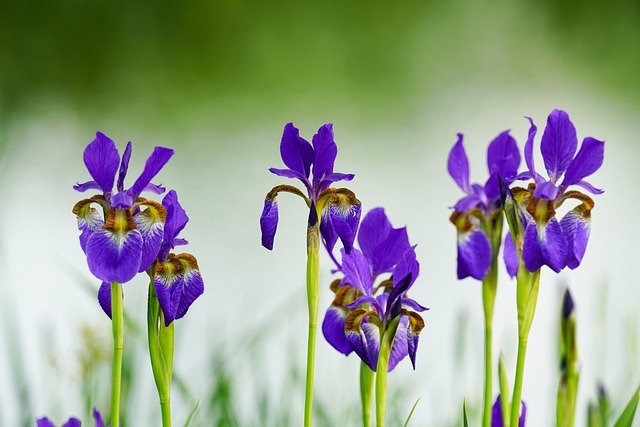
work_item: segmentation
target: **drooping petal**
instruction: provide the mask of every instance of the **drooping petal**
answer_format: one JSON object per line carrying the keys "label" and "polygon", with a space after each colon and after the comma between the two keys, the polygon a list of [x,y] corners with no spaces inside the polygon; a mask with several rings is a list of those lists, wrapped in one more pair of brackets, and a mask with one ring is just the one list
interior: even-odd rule
{"label": "drooping petal", "polygon": [[180,296],[178,302],[175,319],[179,319],[185,316],[189,308],[198,297],[204,293],[204,283],[198,267],[196,259],[191,254],[183,253],[177,255],[176,258],[182,263],[184,271],[183,274],[182,289],[180,289]]}
{"label": "drooping petal", "polygon": [[108,282],[102,282],[101,286],[99,287],[98,294],[97,298],[100,306],[108,317],[112,319],[112,311],[111,288],[111,284]]}
{"label": "drooping petal", "polygon": [[563,188],[580,183],[582,179],[592,174],[600,168],[603,162],[604,156],[604,142],[587,136],[583,141],[581,148],[569,166],[562,183]]}
{"label": "drooping petal", "polygon": [[163,242],[165,222],[167,214],[166,209],[161,205],[156,202],[150,201],[146,201],[140,204],[147,208],[140,211],[133,217],[135,224],[141,235],[143,240],[142,255],[138,272],[147,270],[158,256],[161,246]]}
{"label": "drooping petal", "polygon": [[448,171],[450,175],[462,190],[467,193],[471,193],[469,182],[469,168],[468,159],[463,144],[463,134],[457,133],[458,139],[450,151],[448,159]]}
{"label": "drooping petal", "polygon": [[507,231],[504,242],[503,247],[503,259],[508,273],[511,278],[513,278],[516,276],[518,268],[518,259],[516,247],[512,237],[510,231]]}
{"label": "drooping petal", "polygon": [[162,201],[162,204],[168,212],[164,229],[165,236],[164,240],[171,242],[175,239],[188,223],[189,219],[185,211],[179,203],[177,194],[174,190],[170,190],[165,196]]}
{"label": "drooping petal", "polygon": [[155,147],[152,153],[147,160],[145,164],[145,167],[142,173],[127,192],[135,201],[144,189],[159,172],[174,154],[174,150],[162,147]]}
{"label": "drooping petal", "polygon": [[[335,230],[331,215],[330,214],[330,208],[326,208],[321,217],[320,224],[320,233],[325,247],[329,253],[333,254],[333,250],[338,239],[338,235],[336,230]],[[315,219],[312,219],[312,215],[316,214],[315,207],[310,211],[309,225],[312,225]]]}
{"label": "drooping petal", "polygon": [[373,291],[373,279],[371,273],[370,267],[366,259],[358,249],[354,248],[348,255],[344,249],[341,250],[342,254],[342,270],[345,276],[343,282],[361,291],[365,295],[372,295]]}
{"label": "drooping petal", "polygon": [[578,141],[577,142],[576,130],[568,115],[565,111],[556,109],[548,117],[546,126],[542,137],[541,146],[541,150],[543,158],[549,177],[552,182],[556,183],[568,168],[572,161],[576,152]]}
{"label": "drooping petal", "polygon": [[345,334],[348,340],[352,345],[357,355],[375,372],[377,367],[377,362],[380,345],[380,330],[378,326],[372,323],[370,318],[375,317],[374,313],[363,310],[355,310],[347,316],[345,327]]}
{"label": "drooping petal", "polygon": [[120,160],[120,156],[113,140],[100,132],[96,132],[96,137],[86,148],[84,152],[84,162],[90,174],[99,187],[103,190],[103,193],[108,193],[112,191],[116,174]]}
{"label": "drooping petal", "polygon": [[332,127],[332,124],[324,124],[313,137],[312,141],[313,147],[313,186],[316,187],[328,176],[333,173],[334,162],[337,156],[337,146],[334,140],[334,135]]}
{"label": "drooping petal", "polygon": [[399,323],[396,332],[391,350],[389,355],[388,366],[388,372],[390,372],[396,367],[399,362],[405,358],[408,354],[407,329],[406,323],[406,319],[402,318]]}
{"label": "drooping petal", "polygon": [[129,140],[126,147],[121,160],[118,177],[117,186],[117,191],[120,192],[124,191],[124,180],[126,176],[131,155],[132,149],[132,145]]}
{"label": "drooping petal", "polygon": [[[515,140],[509,133],[509,131],[504,131],[495,138],[490,144],[487,151],[487,160],[489,175],[496,175],[496,182],[498,173],[508,183],[512,182],[517,174],[521,159],[517,144]],[[497,181],[495,185],[497,191]]]}
{"label": "drooping petal", "polygon": [[407,339],[408,351],[412,365],[415,371],[416,356],[419,340],[419,335],[424,327],[424,321],[420,315],[414,312],[407,311],[403,312],[408,316],[407,332]]}
{"label": "drooping petal", "polygon": [[560,222],[563,233],[567,240],[568,253],[567,260],[567,267],[574,269],[579,266],[585,253],[590,233],[590,215],[584,215],[579,206],[573,210],[567,213]]}
{"label": "drooping petal", "polygon": [[78,227],[81,232],[79,239],[82,250],[86,253],[86,248],[87,242],[94,231],[103,227],[104,225],[103,214],[90,205],[96,200],[90,199],[85,199],[76,204],[73,209],[73,213],[76,214]]}
{"label": "drooping petal", "polygon": [[458,279],[463,279],[467,277],[472,277],[477,280],[482,280],[485,276],[491,263],[492,251],[489,240],[483,231],[479,229],[473,229],[469,231],[458,231],[457,254],[457,275]]}
{"label": "drooping petal", "polygon": [[526,267],[529,271],[533,272],[545,265],[549,266],[554,272],[559,272],[566,266],[567,252],[567,242],[560,225],[555,218],[551,218],[547,223],[537,223],[534,221],[529,222],[526,228],[525,232],[523,248],[523,259]]}
{"label": "drooping petal", "polygon": [[352,346],[345,334],[345,320],[349,311],[343,308],[332,305],[328,309],[323,320],[322,329],[324,337],[336,350],[345,355],[349,355],[353,350]]}
{"label": "drooping petal", "polygon": [[361,204],[359,203],[349,206],[341,205],[329,205],[329,214],[335,232],[342,242],[346,253],[349,253],[352,249],[360,219],[361,211]]}
{"label": "drooping petal", "polygon": [[278,222],[278,207],[276,199],[265,199],[263,211],[260,218],[260,224],[262,239],[262,246],[270,250],[272,250]]}
{"label": "drooping petal", "polygon": [[121,209],[111,209],[108,220],[103,228],[94,231],[87,241],[86,252],[89,269],[98,279],[107,282],[115,281],[121,283],[129,282],[138,272],[142,256],[143,239],[140,233],[136,228],[129,212]]}
{"label": "drooping petal", "polygon": [[311,165],[314,157],[314,152],[310,143],[299,136],[299,131],[291,122],[285,125],[280,147],[281,156],[284,163],[287,167],[303,176],[305,180],[309,178]]}

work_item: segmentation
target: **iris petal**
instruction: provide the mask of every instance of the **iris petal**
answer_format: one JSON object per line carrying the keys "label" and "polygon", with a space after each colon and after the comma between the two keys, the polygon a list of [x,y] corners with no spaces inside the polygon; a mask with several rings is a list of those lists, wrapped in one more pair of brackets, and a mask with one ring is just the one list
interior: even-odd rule
{"label": "iris petal", "polygon": [[372,295],[373,291],[373,279],[371,273],[370,267],[362,253],[357,249],[354,248],[348,255],[343,248],[342,253],[342,270],[345,276],[345,283],[359,290],[366,295]]}
{"label": "iris petal", "polygon": [[398,325],[389,357],[388,366],[388,372],[390,372],[396,367],[399,362],[405,358],[408,354],[407,329],[406,323],[406,319],[402,318]]}
{"label": "iris petal", "polygon": [[179,203],[177,194],[174,190],[170,190],[165,196],[162,201],[162,204],[167,211],[167,216],[164,231],[166,241],[171,242],[175,239],[188,223],[189,219],[185,211]]}
{"label": "iris petal", "polygon": [[387,237],[383,241],[378,244],[373,252],[371,260],[371,263],[375,276],[386,272],[391,272],[396,264],[400,261],[405,253],[411,248],[407,234],[406,227],[396,229],[391,229]]}
{"label": "iris petal", "polygon": [[324,337],[336,350],[345,355],[349,355],[353,350],[352,346],[345,334],[345,320],[348,312],[343,308],[337,307],[332,305],[326,312],[323,320],[322,329]]}
{"label": "iris petal", "polygon": [[[515,139],[509,133],[509,131],[504,131],[495,138],[489,145],[487,153],[487,161],[489,174],[496,176],[495,180],[497,180],[497,174],[500,174],[506,182],[511,182],[516,175],[521,162],[520,154]],[[497,183],[496,181],[495,185],[497,197]]]}
{"label": "iris petal", "polygon": [[[313,147],[313,186],[319,188],[321,182],[333,173],[334,162],[337,156],[337,146],[334,140],[334,136],[332,124],[324,124],[313,137],[312,141]],[[320,192],[324,189],[320,187]]]}
{"label": "iris petal", "polygon": [[508,273],[511,278],[515,277],[517,273],[518,267],[518,260],[517,251],[512,237],[509,231],[506,234],[503,246],[503,259]]}
{"label": "iris petal", "polygon": [[[535,164],[534,159],[533,148],[534,138],[537,132],[537,129],[531,117],[525,117],[530,122],[530,126],[526,143],[524,148],[525,160],[527,167],[529,171],[528,177],[532,179],[536,180],[537,175],[535,169]],[[524,174],[520,175],[524,178]],[[517,178],[520,179],[520,176]]]}
{"label": "iris petal", "polygon": [[87,241],[86,252],[89,269],[98,279],[107,282],[115,281],[121,283],[129,282],[138,272],[142,255],[143,238],[137,229],[132,229],[124,232],[105,229],[99,229],[94,232]]}
{"label": "iris petal", "polygon": [[98,294],[97,298],[100,306],[108,317],[112,319],[112,313],[111,290],[111,284],[108,282],[102,282],[101,286],[99,287]]}
{"label": "iris petal", "polygon": [[377,362],[380,345],[380,333],[379,328],[375,325],[366,321],[359,325],[354,325],[354,328],[347,329],[345,334],[348,340],[352,345],[356,353],[375,373],[377,366]]}
{"label": "iris petal", "polygon": [[176,313],[176,319],[179,319],[185,316],[190,306],[198,297],[204,293],[204,285],[203,280],[194,257],[189,254],[179,254],[176,258],[180,260],[184,267],[183,279]]}
{"label": "iris petal", "polygon": [[542,137],[541,146],[541,150],[543,158],[550,180],[555,183],[564,173],[571,163],[576,152],[578,141],[577,142],[576,130],[568,115],[565,111],[556,109],[548,117],[546,126]]}
{"label": "iris petal", "polygon": [[347,207],[346,210],[343,206],[329,205],[329,213],[335,232],[342,242],[346,253],[349,253],[352,249],[360,219],[361,209],[361,204],[360,203]]}
{"label": "iris petal", "polygon": [[467,232],[459,231],[458,234],[457,257],[458,262],[457,267],[457,275],[458,279],[463,279],[470,276],[477,280],[482,280],[485,276],[489,268],[491,261],[492,251],[490,243],[484,232],[478,229],[473,229]]}
{"label": "iris petal", "polygon": [[164,207],[154,202],[149,201],[142,204],[147,208],[138,212],[133,218],[137,228],[140,232],[143,242],[142,255],[138,272],[146,271],[158,256],[159,251],[163,241],[164,233],[164,218],[166,218],[166,211]]}
{"label": "iris petal", "polygon": [[119,171],[117,184],[117,188],[118,192],[122,192],[124,189],[124,180],[126,176],[127,172],[132,150],[132,145],[130,141],[129,141],[126,147],[121,160]]}
{"label": "iris petal", "polygon": [[383,208],[374,208],[367,213],[361,223],[358,235],[358,242],[361,250],[366,259],[367,259],[370,263],[373,257],[373,252],[380,243],[387,238],[392,228],[391,224],[387,217]]}
{"label": "iris petal", "polygon": [[86,148],[84,152],[84,162],[89,172],[94,180],[105,194],[112,191],[115,178],[120,160],[120,156],[113,140],[100,132],[96,132],[96,137]]}
{"label": "iris petal", "polygon": [[160,171],[173,155],[174,154],[174,150],[162,147],[155,147],[152,153],[147,160],[145,164],[145,167],[142,173],[127,192],[135,201],[143,190]]}
{"label": "iris petal", "polygon": [[574,269],[579,266],[585,253],[590,233],[590,216],[586,217],[580,214],[580,210],[577,208],[566,214],[560,222],[564,234],[567,240],[568,251],[567,264],[569,268]]}
{"label": "iris petal", "polygon": [[263,211],[260,218],[260,223],[262,239],[262,246],[270,250],[272,250],[278,222],[278,206],[276,200],[265,199]]}
{"label": "iris petal", "polygon": [[458,139],[450,151],[448,159],[448,171],[450,175],[462,190],[467,193],[471,193],[469,182],[469,168],[468,159],[463,144],[463,134],[457,133]]}
{"label": "iris petal", "polygon": [[309,177],[311,165],[313,161],[314,153],[313,149],[310,143],[299,136],[299,131],[291,122],[285,125],[280,147],[281,156],[285,165],[292,170],[307,178]]}
{"label": "iris petal", "polygon": [[525,232],[523,250],[523,259],[526,267],[529,271],[533,272],[545,265],[549,266],[554,272],[560,272],[566,264],[567,254],[567,241],[557,220],[553,218],[546,224],[542,223],[538,224],[534,221],[530,221],[527,226]]}
{"label": "iris petal", "polygon": [[604,142],[590,137],[585,138],[579,151],[567,169],[562,185],[564,187],[579,183],[584,178],[592,174],[600,168],[603,162],[604,154]]}
{"label": "iris petal", "polygon": [[87,242],[93,233],[104,226],[103,214],[88,205],[79,210],[77,220],[78,227],[81,232],[79,239],[82,250],[86,253],[86,248]]}

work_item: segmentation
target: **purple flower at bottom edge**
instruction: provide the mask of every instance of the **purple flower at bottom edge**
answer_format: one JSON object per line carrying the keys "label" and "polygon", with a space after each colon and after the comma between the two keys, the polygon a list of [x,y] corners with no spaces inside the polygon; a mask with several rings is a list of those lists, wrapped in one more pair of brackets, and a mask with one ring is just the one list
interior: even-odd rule
{"label": "purple flower at bottom edge", "polygon": [[269,168],[270,172],[282,177],[298,179],[304,184],[307,195],[295,187],[285,185],[276,187],[267,195],[260,219],[262,245],[272,251],[278,220],[278,209],[276,198],[280,191],[290,192],[303,197],[310,208],[309,226],[314,226],[320,223],[320,231],[327,250],[332,253],[335,244],[339,238],[348,252],[350,251],[355,237],[360,217],[360,203],[348,189],[330,189],[330,185],[335,182],[352,180],[355,175],[333,172],[334,164],[337,154],[337,149],[331,124],[324,124],[313,137],[311,144],[299,135],[299,131],[291,122],[285,126],[280,146],[281,157],[287,169]]}
{"label": "purple flower at bottom edge", "polygon": [[[146,162],[144,170],[131,187],[125,191],[124,184],[132,149],[129,141],[121,159],[114,142],[104,134],[98,132],[95,139],[84,150],[84,162],[93,180],[73,186],[76,191],[98,190],[102,193],[80,201],[74,206],[73,211],[77,216],[81,247],[85,253],[90,271],[99,279],[105,282],[116,281],[122,283],[129,281],[139,272],[145,271],[155,259],[162,240],[165,212],[159,203],[138,198],[143,191],[150,191],[157,194],[164,192],[164,188],[150,182],[164,166],[173,154],[173,150],[157,146]],[[116,193],[112,191],[117,176]],[[96,209],[92,205],[98,205],[102,212]]]}
{"label": "purple flower at bottom edge", "polygon": [[[47,417],[43,417],[36,420],[37,427],[56,427],[54,423]],[[95,423],[95,427],[106,427],[102,419],[100,412],[95,407],[93,410],[93,415]],[[80,420],[74,417],[72,417],[59,427],[80,427],[81,425]]]}
{"label": "purple flower at bottom edge", "polygon": [[[492,414],[491,427],[503,427],[504,423],[502,413],[502,407],[500,398],[499,394],[492,408]],[[526,405],[523,400],[521,402],[520,415],[518,425],[518,427],[524,427],[526,419]]]}

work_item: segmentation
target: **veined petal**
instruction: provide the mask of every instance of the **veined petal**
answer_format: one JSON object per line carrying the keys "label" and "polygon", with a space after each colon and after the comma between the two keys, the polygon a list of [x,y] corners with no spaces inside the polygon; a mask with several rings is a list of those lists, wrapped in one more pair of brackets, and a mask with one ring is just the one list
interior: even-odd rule
{"label": "veined petal", "polygon": [[513,278],[516,276],[518,268],[518,260],[517,251],[512,237],[510,231],[507,231],[504,242],[503,247],[503,259],[508,273],[511,278]]}
{"label": "veined petal", "polygon": [[262,246],[270,250],[272,250],[278,222],[278,207],[276,199],[265,199],[263,211],[260,218],[260,225],[262,237]]}
{"label": "veined petal", "polygon": [[411,249],[406,229],[406,226],[398,229],[392,228],[385,239],[380,242],[375,248],[372,254],[371,261],[371,265],[375,276],[387,272],[392,272],[394,268],[402,258],[405,253]]}
{"label": "veined petal", "polygon": [[183,265],[184,270],[183,285],[176,314],[176,319],[179,319],[185,316],[190,306],[198,297],[204,293],[204,283],[198,267],[196,259],[191,254],[184,253],[176,255],[176,257]]}
{"label": "veined petal", "polygon": [[374,312],[367,312],[364,310],[355,310],[347,316],[345,323],[345,334],[347,338],[360,358],[375,372],[377,367],[377,362],[380,345],[380,328],[370,321],[376,316]]}
{"label": "veined petal", "polygon": [[286,166],[293,171],[297,172],[305,178],[305,180],[309,178],[311,165],[314,157],[314,151],[310,143],[299,136],[299,131],[291,122],[285,125],[280,147],[281,157]]}
{"label": "veined petal", "polygon": [[286,169],[270,168],[269,171],[274,174],[280,176],[288,178],[297,179],[301,180],[305,185],[306,188],[311,192],[311,185],[308,179],[301,173],[290,169]]}
{"label": "veined petal", "polygon": [[150,182],[155,177],[174,154],[174,150],[162,147],[155,147],[152,153],[146,161],[144,170],[132,186],[127,192],[135,201],[141,193]]}
{"label": "veined petal", "polygon": [[408,355],[407,328],[406,323],[406,319],[402,318],[399,323],[396,332],[391,350],[389,357],[388,366],[388,372],[390,372],[396,367],[398,363]]}
{"label": "veined petal", "polygon": [[523,248],[523,259],[526,267],[529,271],[533,272],[545,265],[549,266],[554,272],[560,272],[566,264],[567,254],[567,243],[559,223],[555,218],[551,218],[547,223],[537,223],[531,220],[527,225],[525,232]]}
{"label": "veined petal", "polygon": [[467,193],[471,193],[469,182],[469,168],[468,159],[463,144],[463,134],[457,133],[458,139],[450,151],[448,159],[448,171],[450,175],[462,190]]}
{"label": "veined petal", "polygon": [[457,258],[458,262],[457,267],[457,275],[458,279],[463,279],[470,276],[477,280],[482,280],[485,276],[491,263],[492,251],[490,243],[487,237],[483,231],[479,229],[473,229],[469,231],[464,231],[458,230]]}
{"label": "veined petal", "polygon": [[[326,208],[321,217],[320,226],[320,231],[321,237],[326,248],[329,253],[333,254],[333,250],[338,239],[338,236],[333,223],[331,215],[329,213],[330,208]],[[310,218],[315,212],[315,205],[310,212],[310,216],[309,223],[310,225],[315,220]]]}
{"label": "veined petal", "polygon": [[84,192],[89,190],[92,189],[97,190],[101,190],[102,192],[102,187],[96,182],[92,180],[84,183],[76,183],[73,187],[73,189],[80,192]]}
{"label": "veined petal", "polygon": [[534,192],[534,197],[541,199],[554,200],[558,194],[559,188],[551,181],[545,181],[537,185]]}
{"label": "veined petal", "polygon": [[86,253],[86,246],[88,240],[95,230],[102,228],[104,225],[103,214],[91,206],[92,202],[101,203],[95,199],[86,199],[78,202],[73,209],[73,213],[76,214],[78,227],[81,232],[79,238],[82,250]]}
{"label": "veined petal", "polygon": [[332,124],[324,124],[312,138],[313,150],[313,186],[315,187],[319,186],[320,182],[333,173],[334,162],[337,156],[337,146],[334,140],[334,135],[332,127]]}
{"label": "veined petal", "polygon": [[124,191],[124,180],[126,176],[131,155],[132,149],[132,145],[129,140],[126,147],[121,160],[120,165],[117,184],[117,191],[120,192]]}
{"label": "veined petal", "polygon": [[[537,129],[531,117],[525,117],[530,123],[530,127],[524,149],[525,159],[526,164],[529,171],[530,178],[531,178],[537,181],[536,177],[538,176],[535,170],[534,154],[533,152],[534,138],[537,132]],[[519,175],[516,179],[521,179]],[[522,175],[524,178],[524,174],[519,174]]]}
{"label": "veined petal", "polygon": [[515,140],[509,133],[509,131],[504,131],[495,138],[489,145],[487,153],[487,160],[489,175],[496,175],[495,187],[497,196],[497,173],[507,182],[512,182],[517,174],[521,159],[517,144]]}
{"label": "veined petal", "polygon": [[112,311],[111,288],[111,283],[103,281],[100,287],[99,286],[98,294],[97,298],[100,306],[108,317],[112,319]]}
{"label": "veined petal", "polygon": [[352,249],[360,219],[361,211],[361,204],[350,205],[342,204],[333,204],[329,205],[329,215],[335,232],[342,242],[346,253],[349,253]]}
{"label": "veined petal", "polygon": [[358,249],[353,248],[348,255],[344,249],[341,250],[342,254],[342,270],[345,276],[344,283],[348,284],[353,287],[361,291],[365,295],[373,295],[373,279],[371,273],[370,267],[366,259]]}
{"label": "veined petal", "polygon": [[586,137],[583,141],[581,148],[567,169],[562,185],[563,188],[580,183],[582,179],[592,174],[600,168],[603,162],[604,154],[604,142],[590,137]]}
{"label": "veined petal", "polygon": [[581,180],[575,184],[585,189],[593,194],[602,194],[604,191],[595,187],[589,183],[583,180]]}
{"label": "veined petal", "polygon": [[147,208],[139,211],[133,218],[136,226],[140,232],[143,240],[142,255],[138,272],[147,270],[158,256],[161,246],[163,242],[165,222],[167,215],[166,209],[161,205],[156,202],[150,201],[145,201],[140,204]]}
{"label": "veined petal", "polygon": [[121,283],[128,282],[136,275],[141,262],[143,241],[141,234],[136,228],[129,212],[121,209],[112,209],[104,228],[94,231],[87,241],[86,252],[89,269],[98,279],[107,282],[115,281]]}
{"label": "veined petal", "polygon": [[345,355],[349,355],[353,350],[352,346],[345,334],[345,320],[349,311],[343,307],[339,307],[332,305],[327,310],[324,317],[322,327],[323,334],[325,338],[336,350]]}
{"label": "veined petal", "polygon": [[159,251],[157,257],[160,260],[165,260],[170,250],[179,245],[184,245],[189,243],[185,240],[177,237],[187,224],[189,219],[184,210],[178,201],[177,194],[173,189],[163,198],[162,204],[166,210],[166,220],[164,226],[164,235],[162,238],[162,243]]}
{"label": "veined petal", "polygon": [[541,146],[541,150],[546,169],[549,175],[550,181],[556,183],[568,168],[572,161],[576,152],[578,141],[577,142],[576,130],[568,115],[565,111],[556,109],[548,117],[546,126],[542,137]]}
{"label": "veined petal", "polygon": [[333,183],[341,181],[352,181],[355,176],[355,174],[342,173],[338,173],[334,172],[325,176],[325,178],[321,180],[316,190],[320,192],[327,188]]}
{"label": "veined petal", "polygon": [[106,193],[111,192],[120,160],[120,156],[113,140],[109,138],[101,132],[97,132],[96,137],[86,148],[84,152],[84,162],[90,174],[99,187]]}
{"label": "veined petal", "polygon": [[590,234],[590,215],[587,211],[586,215],[579,206],[566,214],[560,222],[564,236],[566,237],[568,249],[567,264],[569,268],[574,269],[579,266],[584,255]]}
{"label": "veined petal", "polygon": [[424,321],[420,315],[414,312],[403,310],[403,313],[407,316],[408,320],[406,331],[407,337],[408,353],[414,369],[415,371],[415,362],[419,339],[419,335],[425,326]]}
{"label": "veined petal", "polygon": [[164,186],[157,184],[149,183],[143,188],[142,192],[150,192],[157,195],[162,194],[167,190]]}
{"label": "veined petal", "polygon": [[373,253],[376,248],[381,242],[387,238],[392,227],[385,213],[383,208],[374,208],[367,213],[361,223],[358,235],[358,242],[361,250],[366,259],[370,262],[372,261]]}

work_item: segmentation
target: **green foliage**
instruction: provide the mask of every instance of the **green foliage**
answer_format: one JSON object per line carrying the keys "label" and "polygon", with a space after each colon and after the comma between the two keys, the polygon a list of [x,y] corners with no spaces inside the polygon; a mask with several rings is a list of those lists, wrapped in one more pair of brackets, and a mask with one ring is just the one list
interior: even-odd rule
{"label": "green foliage", "polygon": [[634,393],[626,406],[624,410],[616,422],[615,421],[614,427],[631,427],[635,416],[635,414],[640,397],[640,385]]}

